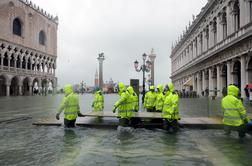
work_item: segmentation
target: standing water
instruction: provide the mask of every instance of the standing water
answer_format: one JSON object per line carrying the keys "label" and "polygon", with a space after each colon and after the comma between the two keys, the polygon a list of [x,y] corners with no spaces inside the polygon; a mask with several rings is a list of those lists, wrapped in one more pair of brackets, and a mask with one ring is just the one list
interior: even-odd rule
{"label": "standing water", "polygon": [[[98,129],[82,127],[78,127],[74,129],[64,129],[64,127],[37,126],[33,126],[32,122],[39,118],[55,116],[56,110],[63,96],[45,96],[22,97],[0,98],[0,120],[2,120],[17,116],[32,116],[32,119],[23,121],[8,123],[0,123],[0,165],[15,165],[19,166],[26,165],[50,165],[54,166],[69,165],[107,165],[111,166],[116,165],[163,165],[210,166],[214,165],[229,166],[252,165],[252,143],[251,138],[246,138],[244,142],[240,142],[236,133],[228,137],[224,135],[222,130],[204,130],[182,129],[178,134],[168,134],[164,131],[159,129],[151,130],[144,129],[120,128],[116,130],[110,129]],[[80,96],[81,112],[87,112],[91,110],[91,106],[93,95],[84,95]],[[182,112],[183,117],[194,116],[206,116],[204,109],[205,105],[201,106],[197,105],[188,112]],[[117,99],[117,95],[105,95],[105,111],[111,111],[113,104]],[[184,107],[182,103],[180,107]]]}

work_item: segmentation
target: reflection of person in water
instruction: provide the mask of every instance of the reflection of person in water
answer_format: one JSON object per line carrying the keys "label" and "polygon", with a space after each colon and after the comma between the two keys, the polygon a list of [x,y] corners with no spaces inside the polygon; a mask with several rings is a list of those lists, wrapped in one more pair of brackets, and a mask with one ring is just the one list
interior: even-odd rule
{"label": "reflection of person in water", "polygon": [[77,131],[76,128],[66,128],[64,129],[63,142],[62,140],[63,145],[61,146],[59,160],[56,161],[57,165],[73,165],[73,160],[80,155],[81,151],[81,147],[79,143],[80,142],[79,138],[76,133],[77,133],[78,129]]}

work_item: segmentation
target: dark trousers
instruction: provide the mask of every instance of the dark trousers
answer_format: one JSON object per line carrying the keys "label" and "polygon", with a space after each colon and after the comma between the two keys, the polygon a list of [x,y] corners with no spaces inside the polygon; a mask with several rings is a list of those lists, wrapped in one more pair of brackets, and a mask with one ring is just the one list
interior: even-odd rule
{"label": "dark trousers", "polygon": [[169,121],[166,119],[164,121],[164,128],[165,130],[170,132],[175,133],[178,131],[179,127],[177,120]]}
{"label": "dark trousers", "polygon": [[154,107],[152,108],[147,108],[147,112],[155,112],[155,108]]}
{"label": "dark trousers", "polygon": [[130,126],[134,127],[137,127],[137,125],[142,124],[141,118],[133,117],[132,119],[131,117]]}
{"label": "dark trousers", "polygon": [[138,124],[142,124],[140,123],[142,122],[140,118],[136,118],[134,117],[129,119],[125,118],[119,118],[119,125],[125,127],[137,127]]}
{"label": "dark trousers", "polygon": [[230,131],[237,131],[240,138],[246,137],[245,136],[247,128],[246,125],[236,126],[232,126],[224,125],[224,130],[226,135],[228,135],[232,132]]}
{"label": "dark trousers", "polygon": [[123,127],[127,127],[130,126],[130,120],[126,118],[119,118],[119,125]]}
{"label": "dark trousers", "polygon": [[74,120],[70,120],[64,119],[64,124],[65,128],[74,128],[75,126],[76,119]]}

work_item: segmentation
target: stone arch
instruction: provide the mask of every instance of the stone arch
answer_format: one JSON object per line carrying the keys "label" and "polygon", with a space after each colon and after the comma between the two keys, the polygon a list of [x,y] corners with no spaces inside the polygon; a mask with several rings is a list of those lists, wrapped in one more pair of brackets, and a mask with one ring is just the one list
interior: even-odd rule
{"label": "stone arch", "polygon": [[43,95],[47,95],[48,91],[48,80],[46,79],[42,79],[41,82],[42,89],[41,90]]}
{"label": "stone arch", "polygon": [[13,96],[18,96],[19,94],[19,89],[20,81],[20,77],[18,76],[14,76],[13,78],[12,76],[10,83],[11,83],[10,86],[10,95]]}
{"label": "stone arch", "polygon": [[32,81],[30,77],[25,77],[23,80],[23,85],[22,94],[26,96],[30,95],[31,93],[31,87],[32,89],[31,85],[32,87]]}
{"label": "stone arch", "polygon": [[53,83],[53,82],[50,78],[48,81],[48,94],[53,94],[53,88],[54,90]]}
{"label": "stone arch", "polygon": [[9,81],[7,80],[9,79],[7,75],[2,74],[1,76],[0,74],[0,96],[6,96],[7,95],[6,92],[6,86]]}
{"label": "stone arch", "polygon": [[234,84],[238,87],[241,88],[241,64],[239,60],[235,60],[237,61],[234,61],[232,68],[233,83]]}
{"label": "stone arch", "polygon": [[251,57],[248,62],[247,68],[248,74],[248,83],[251,84],[252,84],[252,57]]}
{"label": "stone arch", "polygon": [[40,92],[41,84],[41,80],[38,78],[34,78],[32,82],[32,88],[33,86],[32,91],[34,95],[38,95]]}

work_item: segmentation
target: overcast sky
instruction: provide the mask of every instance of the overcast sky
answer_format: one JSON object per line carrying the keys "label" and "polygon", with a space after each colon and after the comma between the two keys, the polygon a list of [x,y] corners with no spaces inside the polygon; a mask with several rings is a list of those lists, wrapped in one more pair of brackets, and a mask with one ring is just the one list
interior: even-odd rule
{"label": "overcast sky", "polygon": [[115,81],[121,81],[128,84],[130,78],[142,79],[142,73],[135,72],[133,63],[136,59],[142,63],[142,53],[149,53],[153,47],[157,56],[155,64],[155,83],[170,83],[171,70],[170,55],[172,42],[176,40],[181,33],[192,18],[192,14],[197,15],[208,0],[31,0],[36,4],[43,8],[51,14],[59,16],[58,43],[58,54],[56,74],[58,78],[58,82],[60,87],[67,83],[79,83],[82,79],[89,85],[93,85],[95,72],[98,67],[98,60],[97,62],[98,53],[104,52],[106,60],[104,62],[104,81],[108,80],[111,78]]}

